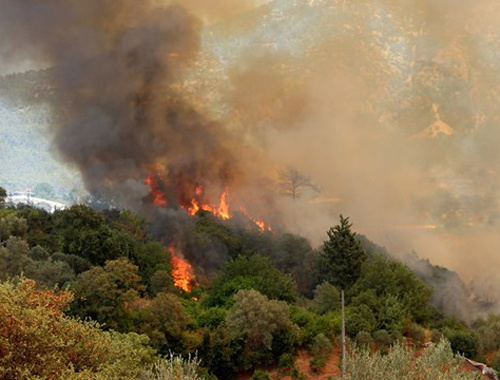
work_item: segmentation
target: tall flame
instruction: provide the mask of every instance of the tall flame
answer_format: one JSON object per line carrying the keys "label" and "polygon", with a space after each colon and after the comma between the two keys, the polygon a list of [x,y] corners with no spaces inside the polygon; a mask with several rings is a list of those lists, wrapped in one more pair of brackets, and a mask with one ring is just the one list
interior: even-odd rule
{"label": "tall flame", "polygon": [[229,205],[227,201],[228,191],[227,189],[221,194],[218,206],[211,205],[207,203],[203,203],[200,199],[203,195],[203,187],[197,186],[195,191],[196,195],[191,201],[190,207],[187,207],[187,212],[191,215],[195,215],[200,209],[206,211],[213,213],[216,216],[222,219],[226,220],[231,217],[229,210]]}
{"label": "tall flame", "polygon": [[187,292],[191,291],[193,282],[195,277],[192,267],[186,260],[181,257],[182,255],[179,253],[174,244],[169,245],[169,251],[171,255],[172,273],[173,278],[175,286],[182,289]]}
{"label": "tall flame", "polygon": [[[179,202],[180,207],[184,209],[191,216],[195,215],[200,209],[211,213],[217,217],[226,220],[232,217],[228,200],[229,196],[229,190],[226,188],[224,192],[220,195],[218,205],[212,204],[207,200],[203,186],[197,185],[194,189],[194,193],[192,199],[184,203]],[[162,187],[163,186],[162,177],[158,174],[149,174],[146,178],[144,182],[150,189],[150,196],[152,199],[153,204],[160,206],[167,206],[167,199]],[[244,207],[240,207],[240,212],[246,216],[249,219],[259,228],[260,232],[272,231],[271,227],[266,224],[263,219],[258,219],[251,217]]]}
{"label": "tall flame", "polygon": [[161,206],[166,206],[166,202],[165,195],[161,190],[157,180],[150,174],[149,174],[144,181],[144,182],[150,189],[150,193],[152,197],[153,204]]}

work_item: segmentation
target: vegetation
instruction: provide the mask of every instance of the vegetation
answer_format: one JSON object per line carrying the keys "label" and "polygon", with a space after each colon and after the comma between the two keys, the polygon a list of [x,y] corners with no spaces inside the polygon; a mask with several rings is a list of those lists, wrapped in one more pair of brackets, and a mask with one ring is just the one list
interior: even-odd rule
{"label": "vegetation", "polygon": [[469,380],[482,378],[476,373],[468,373],[463,371],[461,367],[463,363],[462,359],[454,355],[450,346],[447,342],[443,340],[439,343],[430,347],[420,356],[415,356],[414,351],[405,348],[404,345],[397,345],[386,355],[381,355],[379,352],[372,356],[368,350],[355,350],[350,353],[348,364],[348,379],[351,380],[421,380],[437,380],[446,379]]}
{"label": "vegetation", "polygon": [[[341,217],[339,225],[332,228],[321,252],[315,251],[305,239],[294,235],[263,233],[242,227],[235,221],[222,221],[207,213],[200,213],[193,217],[192,237],[185,251],[195,268],[199,284],[190,294],[174,286],[169,249],[152,236],[145,221],[128,211],[95,210],[85,206],[75,206],[52,214],[28,207],[12,208],[4,205],[0,214],[0,379],[137,379],[204,378],[233,379],[241,370],[256,370],[276,365],[295,378],[303,377],[294,364],[294,358],[300,348],[311,352],[311,370],[321,373],[341,331],[340,288],[346,288],[346,322],[349,338],[363,348],[375,347],[389,355],[403,355],[397,346],[406,336],[418,347],[427,341],[425,329],[431,329],[433,340],[446,338],[455,352],[474,357],[499,348],[498,317],[491,317],[477,322],[472,329],[458,320],[445,318],[429,304],[431,290],[404,265],[394,260],[367,239],[358,239],[346,218]],[[196,256],[202,247],[210,249],[214,244],[224,248],[225,256]],[[353,361],[363,368],[369,360],[384,361],[386,357],[366,356],[360,352]],[[255,371],[254,378],[266,378],[266,371]],[[441,359],[448,349],[441,348]]]}
{"label": "vegetation", "polygon": [[332,228],[328,232],[328,239],[324,244],[322,255],[323,261],[327,269],[326,276],[327,280],[333,285],[345,290],[353,286],[361,274],[362,265],[366,259],[366,254],[359,241],[354,238],[356,234],[351,231],[352,224],[349,223],[349,218],[344,218],[341,214],[340,219],[340,224]]}

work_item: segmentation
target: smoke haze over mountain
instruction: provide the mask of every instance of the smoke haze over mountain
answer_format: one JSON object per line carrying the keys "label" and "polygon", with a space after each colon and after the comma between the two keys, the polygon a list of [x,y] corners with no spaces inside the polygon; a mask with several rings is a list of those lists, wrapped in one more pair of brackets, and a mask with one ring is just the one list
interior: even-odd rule
{"label": "smoke haze over mountain", "polygon": [[[139,210],[151,201],[144,179],[151,171],[160,173],[168,204],[187,203],[199,184],[204,187],[208,197],[215,198],[228,186],[233,199],[240,199],[259,216],[279,219],[286,229],[303,234],[319,243],[340,212],[350,216],[357,229],[401,255],[414,249],[432,261],[458,271],[467,280],[488,274],[500,265],[499,212],[499,142],[500,67],[497,60],[500,49],[500,6],[494,1],[366,1],[278,0],[256,9],[257,3],[231,1],[171,3],[147,1],[0,0],[0,55],[7,64],[29,60],[53,67],[57,92],[53,108],[62,114],[63,122],[55,128],[55,142],[63,160],[79,169],[90,192],[115,198],[119,203]],[[291,165],[312,178],[322,192],[318,195],[306,193],[295,202],[272,193],[278,170]],[[491,298],[491,282],[475,282],[477,294]],[[208,28],[201,22],[215,23]]]}

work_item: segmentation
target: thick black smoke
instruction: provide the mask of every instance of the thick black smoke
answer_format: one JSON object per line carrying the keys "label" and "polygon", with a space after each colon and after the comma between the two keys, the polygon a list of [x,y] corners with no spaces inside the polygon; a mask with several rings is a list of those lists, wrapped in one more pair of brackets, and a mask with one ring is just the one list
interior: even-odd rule
{"label": "thick black smoke", "polygon": [[238,140],[222,126],[202,115],[182,97],[178,90],[183,72],[189,67],[200,48],[200,23],[177,4],[158,8],[148,1],[122,0],[91,0],[83,2],[75,0],[0,0],[0,56],[13,60],[29,59],[42,61],[49,65],[57,92],[54,98],[54,108],[63,113],[60,125],[56,127],[55,142],[64,160],[76,166],[82,174],[88,190],[92,193],[114,199],[120,204],[138,209],[150,190],[143,181],[150,172],[156,177],[167,204],[171,206],[188,203],[198,185],[215,194],[235,180],[236,173],[240,173],[237,156],[234,151]]}

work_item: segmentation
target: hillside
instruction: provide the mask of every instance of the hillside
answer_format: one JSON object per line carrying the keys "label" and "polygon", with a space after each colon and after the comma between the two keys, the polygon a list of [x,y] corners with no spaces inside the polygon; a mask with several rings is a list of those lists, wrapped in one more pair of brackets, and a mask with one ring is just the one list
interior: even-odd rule
{"label": "hillside", "polygon": [[[45,380],[57,373],[91,373],[99,380],[110,380],[110,371],[121,371],[121,378],[134,379],[158,358],[153,354],[198,354],[199,377],[207,379],[234,379],[253,372],[254,380],[265,369],[274,369],[273,374],[322,379],[338,373],[338,341],[341,319],[339,283],[347,287],[346,327],[351,351],[355,343],[370,350],[352,354],[350,371],[353,380],[370,378],[362,374],[379,364],[396,373],[402,370],[401,360],[419,363],[446,362],[449,366],[433,366],[426,379],[431,380],[443,372],[459,373],[463,360],[453,355],[452,350],[483,361],[482,355],[499,349],[498,316],[478,321],[470,328],[459,320],[445,317],[429,303],[432,291],[404,265],[382,253],[363,250],[346,217],[330,230],[324,247],[315,251],[302,237],[243,227],[234,219],[222,220],[203,210],[189,218],[182,237],[155,233],[141,218],[125,210],[94,210],[84,205],[52,213],[29,208],[0,208],[0,296],[5,307],[0,308],[0,333],[7,338],[0,341],[0,349],[12,355],[0,358],[0,379],[28,379],[36,371]],[[131,354],[120,358],[124,365],[118,369],[115,362],[120,344]],[[420,360],[414,356],[429,339],[439,343],[427,349]],[[82,346],[73,334],[83,334],[86,343]],[[366,356],[373,348],[381,352],[382,356]],[[35,356],[32,351],[41,344],[46,344]],[[409,341],[411,350],[405,350],[400,344]],[[498,366],[498,355],[489,364]],[[104,360],[103,366],[96,365],[97,358]],[[463,374],[463,379],[473,379],[472,375]],[[54,354],[61,360],[50,361]]]}

